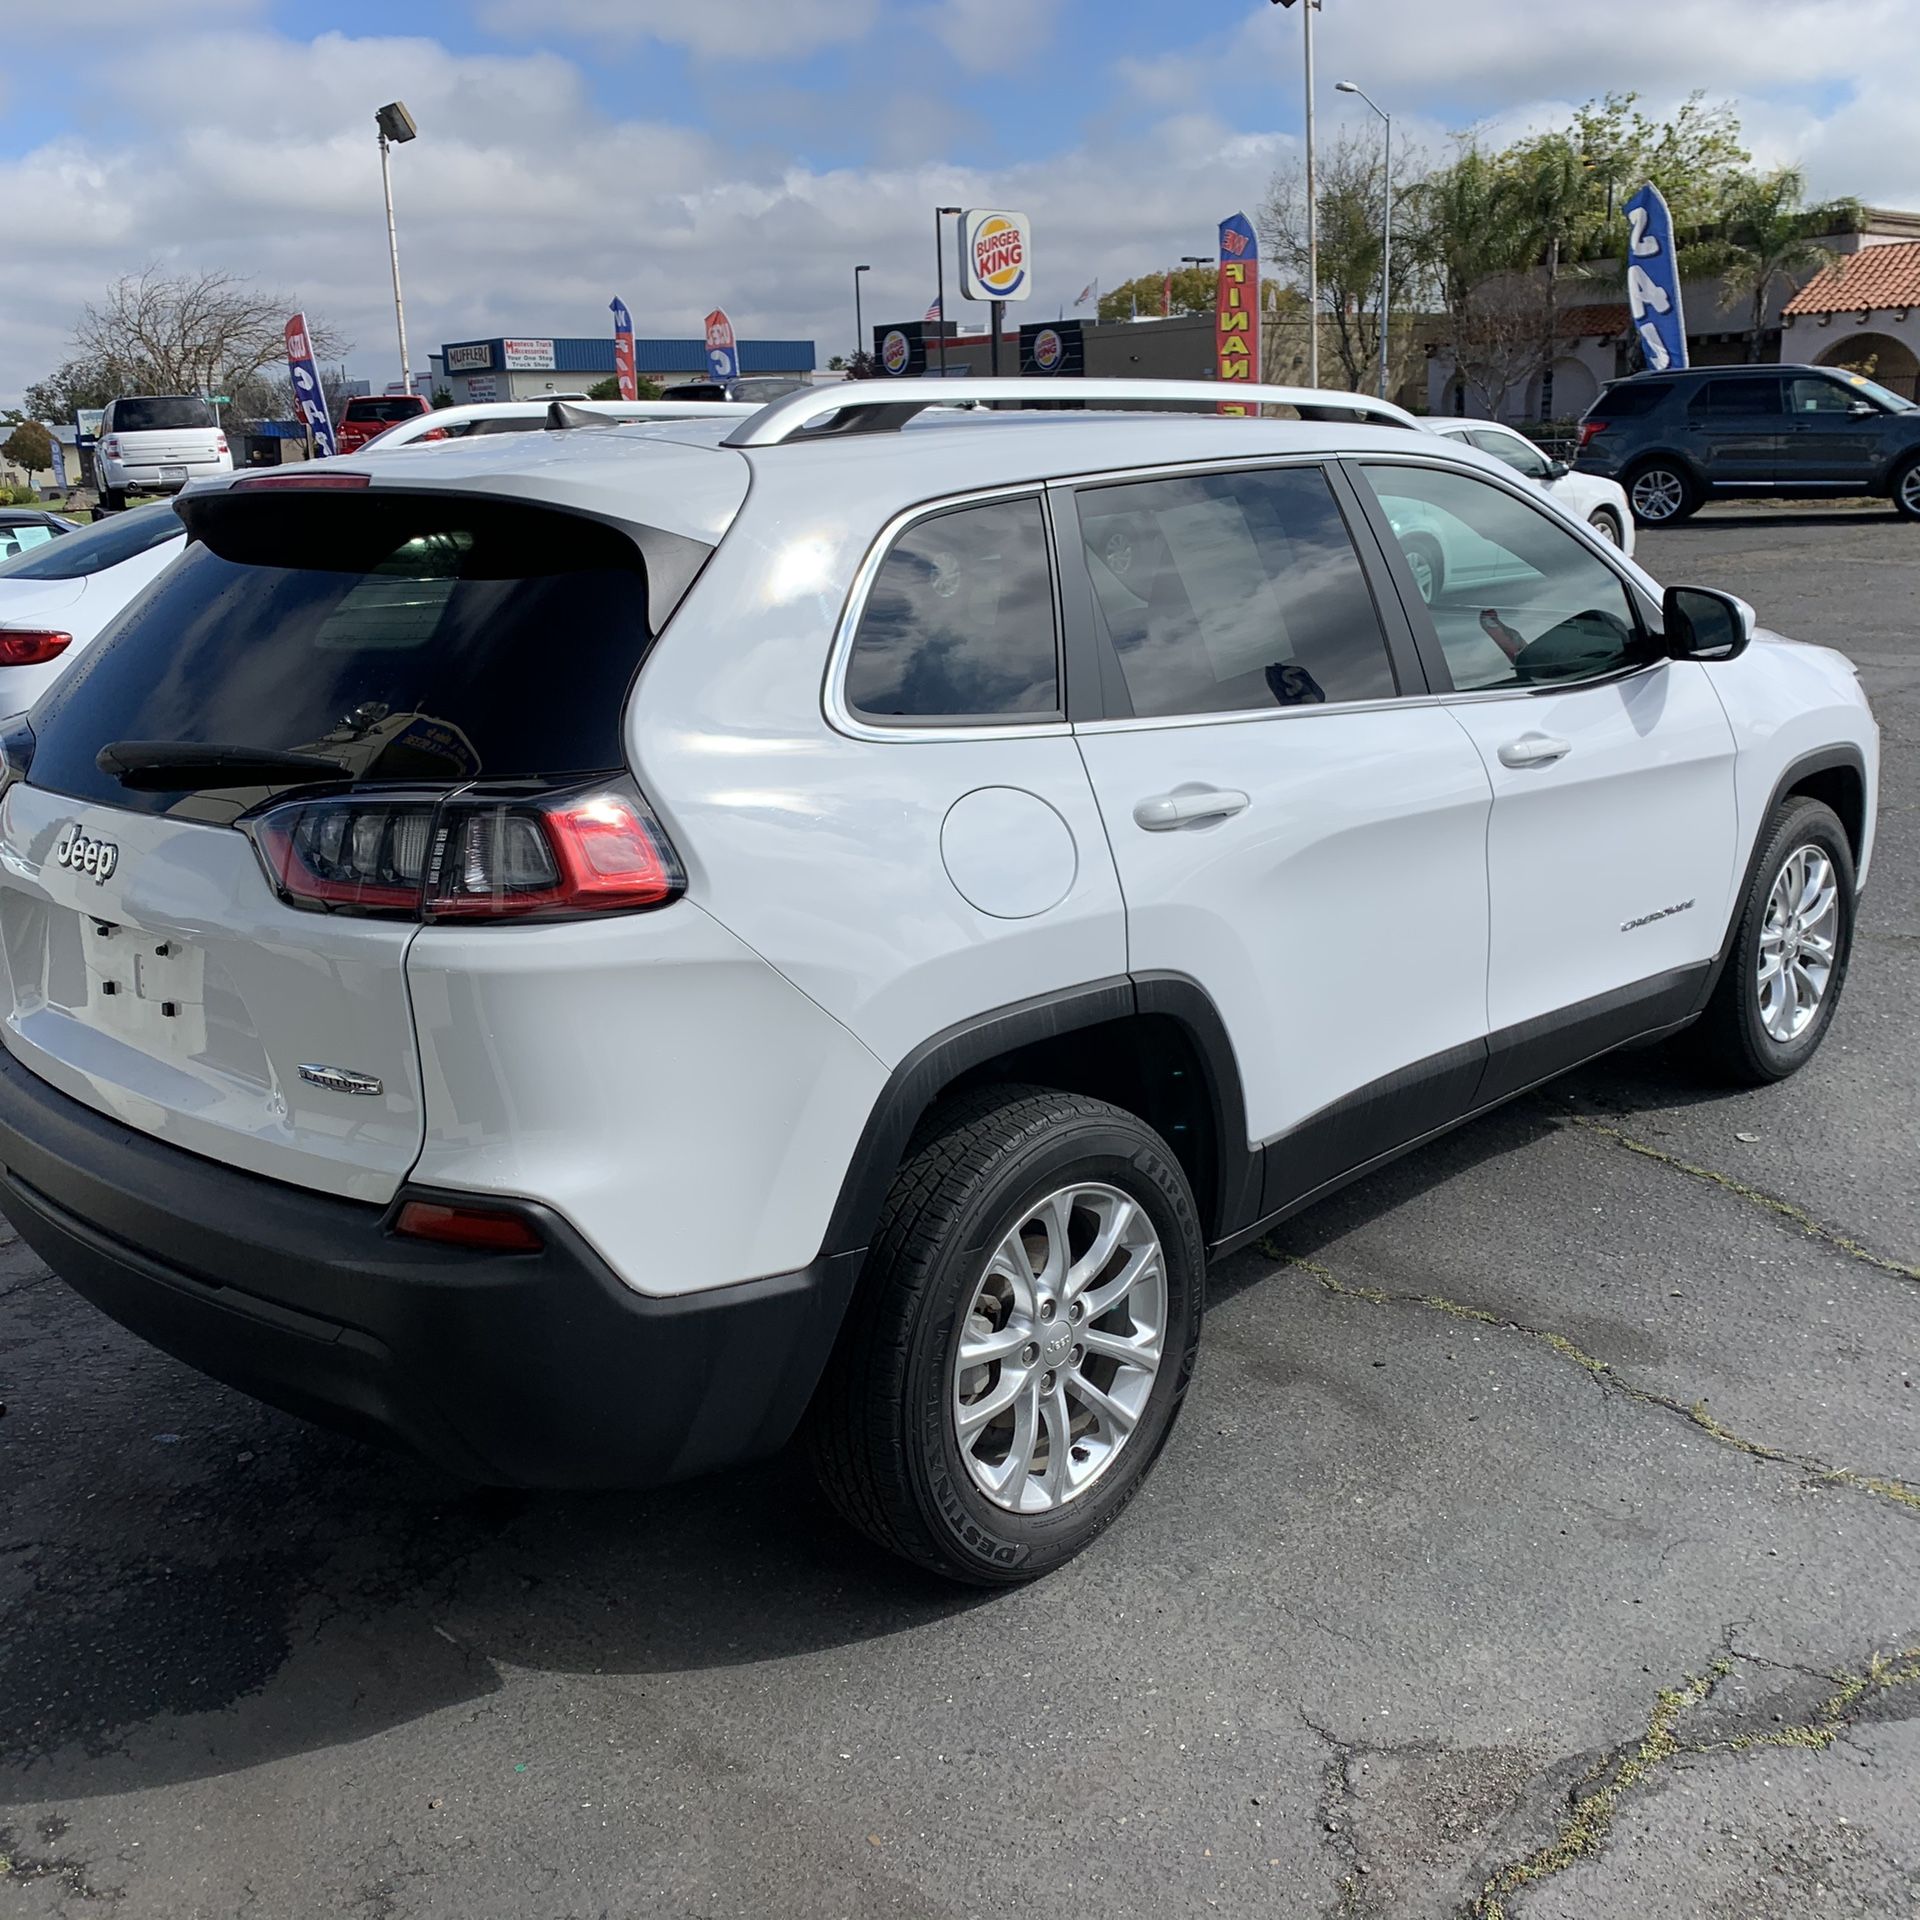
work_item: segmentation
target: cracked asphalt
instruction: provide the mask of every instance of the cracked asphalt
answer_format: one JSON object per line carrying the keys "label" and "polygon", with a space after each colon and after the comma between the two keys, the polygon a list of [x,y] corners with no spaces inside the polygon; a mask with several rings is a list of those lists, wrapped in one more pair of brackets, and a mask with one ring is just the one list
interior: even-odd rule
{"label": "cracked asphalt", "polygon": [[471,1491],[260,1408],[139,1345],[74,1298],[15,1243],[0,1257],[0,1916],[244,1916],[592,1920],[647,1916],[997,1916],[1010,1910],[1511,1920],[1920,1914],[1920,529],[1872,511],[1713,510],[1642,545],[1657,575],[1737,588],[1782,630],[1835,641],[1859,661],[1886,736],[1881,836],[1845,1002],[1816,1064],[1783,1089],[1706,1093],[1658,1052],[1624,1055],[1528,1098],[1349,1190],[1219,1269],[1200,1369],[1177,1438],[1125,1520],[1075,1566],[997,1599],[940,1590],[845,1535],[792,1460],[646,1497],[542,1498]]}

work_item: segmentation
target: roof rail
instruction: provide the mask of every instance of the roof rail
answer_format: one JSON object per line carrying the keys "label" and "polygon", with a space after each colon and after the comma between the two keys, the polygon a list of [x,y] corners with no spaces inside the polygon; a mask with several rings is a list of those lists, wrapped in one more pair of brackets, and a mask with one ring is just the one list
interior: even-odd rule
{"label": "roof rail", "polygon": [[895,432],[925,409],[983,402],[1089,401],[1120,402],[1145,408],[1230,404],[1290,405],[1306,419],[1359,416],[1368,422],[1421,430],[1417,417],[1386,400],[1347,391],[1220,381],[1110,378],[1048,381],[1024,377],[973,379],[874,379],[801,390],[772,402],[728,434],[722,444],[734,448],[768,447],[802,436]]}

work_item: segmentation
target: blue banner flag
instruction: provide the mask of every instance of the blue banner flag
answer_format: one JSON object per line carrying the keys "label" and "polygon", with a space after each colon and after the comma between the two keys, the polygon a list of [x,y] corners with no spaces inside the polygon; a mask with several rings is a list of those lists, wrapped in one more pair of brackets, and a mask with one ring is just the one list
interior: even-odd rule
{"label": "blue banner flag", "polygon": [[1658,371],[1689,366],[1679,271],[1675,257],[1672,215],[1657,187],[1648,182],[1626,201],[1624,209],[1628,223],[1627,288],[1632,325],[1647,369]]}
{"label": "blue banner flag", "polygon": [[296,313],[285,325],[285,344],[297,414],[310,431],[316,457],[330,457],[337,451],[334,433],[324,392],[319,378],[304,313]]}

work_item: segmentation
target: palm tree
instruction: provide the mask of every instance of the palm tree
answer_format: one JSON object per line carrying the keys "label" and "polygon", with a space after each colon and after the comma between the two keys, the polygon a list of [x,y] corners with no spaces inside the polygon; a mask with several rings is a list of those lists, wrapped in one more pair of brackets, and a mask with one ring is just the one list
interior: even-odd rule
{"label": "palm tree", "polygon": [[1783,281],[1796,279],[1835,257],[1819,243],[1819,236],[1846,230],[1861,217],[1859,202],[1845,198],[1810,206],[1802,205],[1806,183],[1797,168],[1783,167],[1767,174],[1741,174],[1734,179],[1723,207],[1724,278],[1729,292],[1750,297],[1752,317],[1747,359],[1758,361],[1767,306],[1774,289]]}

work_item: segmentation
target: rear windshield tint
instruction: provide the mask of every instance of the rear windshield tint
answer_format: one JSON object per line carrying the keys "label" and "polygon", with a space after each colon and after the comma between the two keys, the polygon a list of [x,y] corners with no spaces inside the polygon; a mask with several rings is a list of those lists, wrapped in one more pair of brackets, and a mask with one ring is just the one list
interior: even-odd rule
{"label": "rear windshield tint", "polygon": [[110,431],[116,433],[190,429],[213,429],[217,424],[209,405],[198,397],[125,398],[114,402]]}
{"label": "rear windshield tint", "polygon": [[1671,386],[1663,383],[1645,382],[1617,385],[1605,389],[1589,410],[1588,417],[1610,419],[1632,418],[1649,414],[1661,404],[1672,390]]}
{"label": "rear windshield tint", "polygon": [[37,711],[34,785],[130,810],[170,811],[181,796],[130,792],[95,766],[95,754],[112,741],[160,741],[314,753],[343,763],[368,782],[544,779],[620,767],[622,705],[650,637],[647,564],[634,541],[596,520],[516,504],[400,494],[287,496],[213,494],[194,504],[195,543]]}
{"label": "rear windshield tint", "polygon": [[0,578],[54,580],[81,578],[120,564],[184,534],[184,527],[170,503],[157,503],[108,518],[62,538],[47,547],[27,552],[0,567]]}
{"label": "rear windshield tint", "polygon": [[389,398],[356,397],[347,402],[343,418],[355,421],[372,421],[391,423],[415,417],[425,410],[419,398],[401,396]]}

